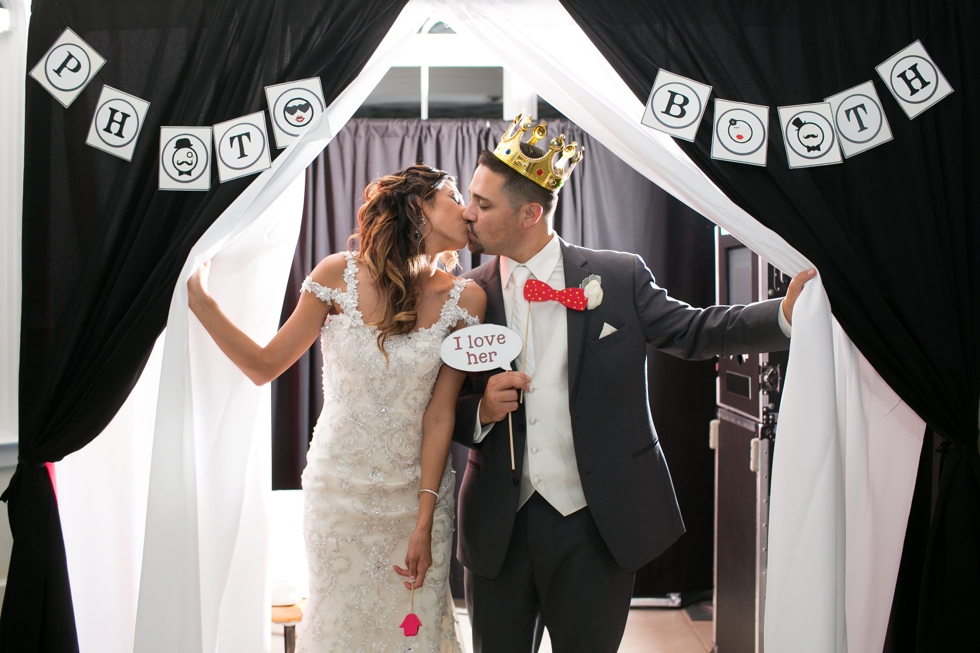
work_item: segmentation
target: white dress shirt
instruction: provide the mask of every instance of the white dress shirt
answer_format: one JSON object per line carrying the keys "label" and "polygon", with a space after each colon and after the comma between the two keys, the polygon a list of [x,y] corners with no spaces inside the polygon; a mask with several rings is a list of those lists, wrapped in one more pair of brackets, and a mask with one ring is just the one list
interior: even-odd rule
{"label": "white dress shirt", "polygon": [[[574,451],[568,393],[568,352],[566,307],[556,301],[535,302],[529,307],[530,324],[514,324],[515,302],[527,302],[523,298],[523,288],[516,288],[514,272],[521,264],[507,257],[500,256],[500,271],[507,326],[523,337],[527,326],[534,358],[527,363],[532,376],[530,392],[525,393],[526,439],[519,507],[536,491],[564,516],[587,506]],[[544,281],[557,290],[565,288],[563,257],[557,233],[539,252],[524,264],[530,271],[532,278]],[[474,441],[481,442],[494,424],[481,428],[478,423]],[[520,369],[522,356],[516,361]]]}

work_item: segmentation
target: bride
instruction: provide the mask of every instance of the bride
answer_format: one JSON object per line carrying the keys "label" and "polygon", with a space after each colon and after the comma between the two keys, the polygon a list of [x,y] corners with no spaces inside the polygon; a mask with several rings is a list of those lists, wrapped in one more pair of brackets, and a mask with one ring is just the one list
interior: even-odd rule
{"label": "bride", "polygon": [[[462,217],[464,206],[452,175],[419,164],[376,180],[366,188],[358,219],[359,251],[334,254],[322,260],[305,280],[296,310],[265,348],[258,345],[230,321],[207,291],[208,263],[196,271],[188,282],[189,306],[225,354],[256,384],[266,384],[283,372],[320,336],[323,355],[324,408],[314,429],[302,482],[304,493],[304,527],[311,592],[299,635],[298,652],[460,652],[455,630],[455,614],[448,587],[454,511],[454,479],[448,456],[463,373],[441,364],[440,343],[452,330],[480,323],[487,303],[483,290],[438,268],[439,260],[449,269],[455,267],[458,250],[467,244],[467,229]],[[412,602],[422,626],[411,640],[399,628]]]}

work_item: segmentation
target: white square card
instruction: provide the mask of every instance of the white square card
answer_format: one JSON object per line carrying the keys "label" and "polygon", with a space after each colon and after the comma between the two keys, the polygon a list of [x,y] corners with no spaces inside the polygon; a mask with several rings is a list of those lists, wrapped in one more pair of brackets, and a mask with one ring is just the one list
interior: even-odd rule
{"label": "white square card", "polygon": [[215,125],[213,131],[219,179],[222,183],[234,179],[256,173],[271,167],[271,159],[264,110]]}
{"label": "white square card", "polygon": [[325,102],[319,78],[317,77],[271,86],[265,88],[274,135],[278,149],[284,148],[294,141],[299,139],[325,110]]}
{"label": "white square card", "polygon": [[711,158],[759,166],[766,166],[768,143],[768,129],[769,107],[730,101],[716,98],[714,105],[714,123],[712,133]]}
{"label": "white square card", "polygon": [[212,132],[211,127],[186,127],[162,126],[160,132],[159,190],[194,191],[209,191],[211,186]]}
{"label": "white square card", "polygon": [[103,66],[106,61],[97,52],[70,29],[66,28],[44,56],[28,74],[38,82],[56,99],[67,109]]}
{"label": "white square card", "polygon": [[667,71],[660,68],[654,83],[641,122],[644,125],[688,141],[693,141],[704,113],[712,87]]}
{"label": "white square card", "polygon": [[868,81],[851,89],[844,91],[825,100],[830,103],[836,131],[845,157],[850,157],[889,141],[893,138],[888,122],[872,81]]}
{"label": "white square card", "polygon": [[833,125],[830,104],[826,102],[782,107],[777,108],[781,126],[783,140],[787,155],[787,160],[790,168],[800,168],[836,164],[842,161],[841,154]]}
{"label": "white square card", "polygon": [[941,72],[918,39],[913,43],[875,68],[910,119],[915,117],[954,91]]}
{"label": "white square card", "polygon": [[103,86],[102,90],[86,141],[86,144],[128,161],[131,161],[150,103],[146,101],[108,86]]}

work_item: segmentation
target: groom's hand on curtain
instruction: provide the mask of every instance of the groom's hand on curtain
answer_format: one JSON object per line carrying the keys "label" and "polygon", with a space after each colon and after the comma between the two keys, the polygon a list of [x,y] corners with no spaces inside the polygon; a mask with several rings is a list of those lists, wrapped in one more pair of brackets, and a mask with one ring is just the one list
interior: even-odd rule
{"label": "groom's hand on curtain", "polygon": [[792,324],[793,318],[793,308],[806,283],[816,275],[816,270],[811,268],[796,275],[791,282],[787,290],[787,293],[781,305],[785,319],[790,324]]}
{"label": "groom's hand on curtain", "polygon": [[493,376],[489,379],[480,405],[479,414],[480,424],[485,425],[501,421],[510,413],[518,409],[518,390],[530,391],[530,377],[522,372],[508,371]]}

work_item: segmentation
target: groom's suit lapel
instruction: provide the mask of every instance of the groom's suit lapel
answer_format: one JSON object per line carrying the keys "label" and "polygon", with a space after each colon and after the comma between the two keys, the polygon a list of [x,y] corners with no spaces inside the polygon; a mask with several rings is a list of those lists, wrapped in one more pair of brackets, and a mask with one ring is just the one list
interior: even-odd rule
{"label": "groom's suit lapel", "polygon": [[500,256],[494,258],[483,274],[482,284],[487,296],[487,303],[485,319],[485,323],[507,326],[500,274]]}
{"label": "groom's suit lapel", "polygon": [[[581,364],[588,329],[590,310],[580,311],[566,309],[567,327],[569,400],[571,406],[574,402],[579,385]],[[583,281],[590,273],[587,260],[582,249],[569,246],[565,241],[561,240],[565,281],[565,288],[579,287]]]}

